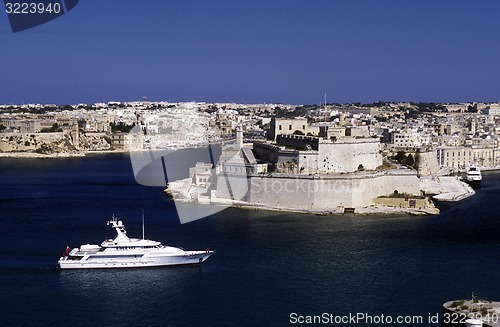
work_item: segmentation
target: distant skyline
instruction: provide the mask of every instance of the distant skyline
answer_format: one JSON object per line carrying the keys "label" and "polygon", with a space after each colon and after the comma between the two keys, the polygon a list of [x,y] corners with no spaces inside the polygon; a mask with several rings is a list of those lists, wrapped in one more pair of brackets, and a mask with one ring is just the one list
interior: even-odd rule
{"label": "distant skyline", "polygon": [[97,1],[81,1],[75,9],[54,21],[27,31],[12,33],[4,9],[0,15],[0,104],[45,103],[66,104],[141,100],[144,95],[150,100],[260,103],[314,104],[322,102],[326,92],[328,102],[346,103],[383,101],[444,102],[500,102],[500,23],[497,18],[500,11],[500,1],[383,1],[286,0],[274,1],[161,1],[101,0]]}

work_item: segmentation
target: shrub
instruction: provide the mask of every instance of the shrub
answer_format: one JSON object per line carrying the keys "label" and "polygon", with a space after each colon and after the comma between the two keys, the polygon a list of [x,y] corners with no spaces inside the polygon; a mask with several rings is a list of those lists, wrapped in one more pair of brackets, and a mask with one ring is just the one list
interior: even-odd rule
{"label": "shrub", "polygon": [[410,154],[408,154],[407,158],[406,156],[405,164],[409,166],[413,166],[415,163],[415,161],[412,155]]}

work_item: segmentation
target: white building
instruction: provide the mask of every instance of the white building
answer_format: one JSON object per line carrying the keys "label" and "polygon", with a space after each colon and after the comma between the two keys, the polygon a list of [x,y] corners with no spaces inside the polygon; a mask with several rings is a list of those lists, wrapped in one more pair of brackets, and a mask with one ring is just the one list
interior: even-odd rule
{"label": "white building", "polygon": [[287,135],[294,134],[294,132],[298,131],[306,135],[309,133],[312,135],[319,135],[319,127],[309,125],[306,118],[285,119],[281,118],[272,118],[270,125],[270,129],[268,135],[268,139],[271,140],[276,141],[276,136],[282,134]]}
{"label": "white building", "polygon": [[401,130],[397,132],[393,132],[392,137],[392,143],[394,147],[411,148],[426,146],[431,144],[431,136],[428,134],[415,128],[407,129]]}
{"label": "white building", "polygon": [[498,148],[492,147],[452,147],[442,146],[437,148],[437,156],[439,167],[447,167],[455,171],[462,171],[471,165],[475,164],[481,167],[493,168],[500,164],[500,159],[499,157],[500,153]]}

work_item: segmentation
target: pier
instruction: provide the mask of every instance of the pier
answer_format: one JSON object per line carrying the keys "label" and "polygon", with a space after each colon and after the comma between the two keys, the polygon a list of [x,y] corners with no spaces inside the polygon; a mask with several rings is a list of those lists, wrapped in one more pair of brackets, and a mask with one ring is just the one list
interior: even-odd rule
{"label": "pier", "polygon": [[421,177],[421,186],[423,191],[428,195],[433,195],[432,198],[438,201],[449,202],[457,202],[472,196],[475,194],[475,191],[467,184],[461,181],[457,177],[449,176],[434,176],[432,177]]}

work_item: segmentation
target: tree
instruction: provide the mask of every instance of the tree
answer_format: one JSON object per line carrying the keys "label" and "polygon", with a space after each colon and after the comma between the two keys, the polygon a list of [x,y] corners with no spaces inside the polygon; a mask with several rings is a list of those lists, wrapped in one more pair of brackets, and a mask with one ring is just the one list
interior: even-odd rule
{"label": "tree", "polygon": [[408,156],[406,158],[406,165],[411,166],[413,166],[415,163],[415,161],[412,155],[413,154],[408,154]]}
{"label": "tree", "polygon": [[396,155],[395,154],[394,158],[398,163],[402,163],[405,159],[406,158],[405,153],[404,151],[398,151]]}
{"label": "tree", "polygon": [[116,124],[112,122],[110,123],[111,129],[111,131],[114,133],[119,132],[126,133],[130,132],[135,125],[135,123],[131,124],[132,125],[127,125],[122,122],[120,122],[117,124]]}
{"label": "tree", "polygon": [[42,127],[41,132],[46,133],[58,132],[62,132],[62,127],[61,129],[57,123],[54,123],[52,127],[50,128],[43,128]]}

